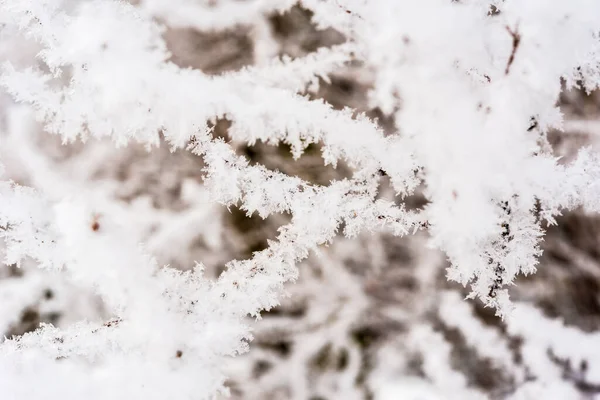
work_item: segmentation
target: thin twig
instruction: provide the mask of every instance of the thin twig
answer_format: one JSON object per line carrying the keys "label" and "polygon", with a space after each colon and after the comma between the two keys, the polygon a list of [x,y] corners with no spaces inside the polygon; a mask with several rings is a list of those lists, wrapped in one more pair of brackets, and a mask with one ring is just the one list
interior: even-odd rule
{"label": "thin twig", "polygon": [[519,33],[517,27],[514,31],[509,27],[507,25],[506,29],[512,37],[513,41],[512,42],[512,51],[508,60],[507,65],[505,71],[505,75],[508,75],[510,71],[511,65],[513,64],[515,57],[517,51],[521,40],[521,37]]}

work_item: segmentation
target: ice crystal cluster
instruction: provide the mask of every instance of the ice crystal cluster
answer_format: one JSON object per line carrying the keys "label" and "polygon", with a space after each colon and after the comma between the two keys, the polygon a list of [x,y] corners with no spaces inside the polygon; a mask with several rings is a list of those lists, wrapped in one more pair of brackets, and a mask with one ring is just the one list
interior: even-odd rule
{"label": "ice crystal cluster", "polygon": [[[259,382],[259,377],[246,376],[246,398],[318,398],[359,399],[366,394],[354,389],[362,384],[374,399],[580,399],[600,391],[600,337],[547,316],[530,303],[510,300],[508,290],[536,269],[546,228],[567,210],[600,211],[600,158],[593,148],[579,146],[569,158],[560,158],[548,138],[565,128],[558,98],[576,88],[591,93],[600,85],[600,2],[596,0],[141,0],[129,3],[115,0],[0,0],[0,134],[0,161],[4,167],[0,193],[0,225],[6,278],[0,281],[0,327],[6,335],[32,304],[49,316],[55,308],[69,311],[60,324],[44,323],[10,335],[0,345],[0,399],[66,399],[202,399],[240,395],[226,379],[244,379],[242,361],[263,321],[251,321],[289,297],[329,299],[312,307],[306,329],[295,338],[295,355],[279,367],[279,374],[305,374],[301,366],[311,363],[324,372],[337,356],[337,373],[322,373],[319,382],[276,391],[282,376]],[[368,305],[362,288],[339,261],[360,242],[375,265],[382,237],[427,243],[431,250],[414,273],[420,286],[413,310],[391,309],[388,317],[402,322],[401,340],[379,348],[370,365],[359,364],[361,346],[351,344],[344,332]],[[166,39],[177,28],[217,35],[245,31],[253,53],[247,65],[215,74],[176,63]],[[244,217],[283,220],[266,245],[228,261],[226,215],[241,211]],[[260,146],[287,149],[299,164],[308,152],[319,148],[321,165],[348,172],[320,182],[258,162],[239,149]],[[308,15],[314,28],[339,38],[310,51],[284,52],[270,21],[299,8]],[[488,393],[470,382],[455,364],[447,332],[460,332],[462,345],[472,349],[508,382],[503,392]],[[341,70],[360,70],[360,79],[367,82],[365,106],[334,107],[319,94]],[[123,155],[124,149],[137,149],[138,176],[149,174],[153,190],[119,178],[119,171],[133,166]],[[458,283],[443,290],[432,290],[432,266],[445,264],[447,280]],[[165,194],[175,186],[179,203],[164,205],[139,192],[154,190]],[[503,329],[482,322],[473,312],[481,305],[494,310]],[[297,266],[316,253],[319,273]],[[165,148],[185,161],[193,174],[182,173]],[[310,360],[324,336],[333,343]],[[206,260],[189,251],[201,240]],[[207,274],[207,266],[225,264],[220,273]],[[407,374],[412,359],[418,359],[418,374]],[[419,194],[426,200],[416,206],[407,200]],[[330,328],[311,334],[325,320]],[[378,119],[363,111],[378,110]]]}

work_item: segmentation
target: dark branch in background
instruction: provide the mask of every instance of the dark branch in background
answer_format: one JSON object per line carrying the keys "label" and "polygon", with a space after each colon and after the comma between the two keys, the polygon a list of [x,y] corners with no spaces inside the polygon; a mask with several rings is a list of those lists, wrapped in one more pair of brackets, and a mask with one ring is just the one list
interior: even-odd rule
{"label": "dark branch in background", "polygon": [[513,64],[515,57],[517,51],[521,40],[521,37],[519,33],[517,27],[514,31],[509,27],[507,25],[506,29],[512,37],[512,50],[509,58],[507,64],[505,71],[505,75],[508,75],[510,71],[511,65]]}
{"label": "dark branch in background", "polygon": [[553,362],[561,367],[563,371],[562,375],[563,379],[571,382],[581,391],[589,395],[600,393],[600,385],[597,384],[590,381],[588,374],[589,365],[587,360],[581,360],[578,364],[574,365],[572,364],[571,360],[562,358],[555,354],[549,349],[547,352],[548,356]]}

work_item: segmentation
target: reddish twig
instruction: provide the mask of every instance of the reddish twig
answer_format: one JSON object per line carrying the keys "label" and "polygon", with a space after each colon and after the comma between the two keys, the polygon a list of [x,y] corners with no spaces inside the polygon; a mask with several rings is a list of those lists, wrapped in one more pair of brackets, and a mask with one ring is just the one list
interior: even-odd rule
{"label": "reddish twig", "polygon": [[510,71],[511,65],[513,64],[515,57],[517,51],[520,44],[521,38],[517,27],[514,31],[509,27],[507,25],[506,29],[512,37],[512,50],[509,58],[507,64],[505,71],[505,75],[508,75]]}

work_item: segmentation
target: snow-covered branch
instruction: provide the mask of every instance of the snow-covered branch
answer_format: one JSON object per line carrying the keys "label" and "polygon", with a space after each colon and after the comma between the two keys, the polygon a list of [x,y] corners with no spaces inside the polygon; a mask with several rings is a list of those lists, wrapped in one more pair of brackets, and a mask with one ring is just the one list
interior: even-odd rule
{"label": "snow-covered branch", "polygon": [[[64,144],[83,142],[83,147],[112,143],[96,160],[83,150],[75,163],[102,163],[112,149],[138,143],[153,152],[160,144],[197,156],[197,179],[184,180],[186,211],[176,217],[147,203],[116,200],[110,184],[94,191],[85,181],[92,175],[67,176],[48,157],[38,156],[28,125],[14,126],[4,146],[17,148],[13,155],[39,191],[8,181],[0,184],[0,235],[4,239],[7,265],[33,259],[42,269],[59,270],[74,283],[100,295],[113,319],[85,322],[61,329],[49,325],[1,345],[0,381],[18,398],[133,398],[210,397],[224,389],[223,358],[245,351],[251,334],[243,319],[279,305],[285,283],[298,278],[297,264],[342,233],[348,237],[379,231],[401,236],[426,228],[431,246],[443,251],[450,262],[446,277],[470,288],[470,295],[508,319],[509,334],[533,337],[523,326],[525,307],[513,312],[507,287],[521,274],[535,273],[545,224],[553,224],[562,212],[580,207],[590,212],[600,212],[600,157],[585,147],[567,164],[553,153],[547,136],[550,129],[573,129],[575,124],[565,124],[557,102],[563,89],[582,87],[588,92],[600,86],[600,3],[594,0],[551,1],[343,0],[217,0],[141,0],[134,5],[114,0],[0,0],[0,57],[6,58],[1,70],[0,86],[17,102],[31,109],[46,131],[59,137]],[[230,261],[214,281],[204,276],[200,267],[187,272],[160,266],[151,253],[176,253],[200,235],[214,247],[220,246],[220,221],[214,206],[204,207],[209,200],[263,219],[285,213],[290,219],[264,249],[252,249],[249,259]],[[163,36],[166,29],[184,27],[211,32],[250,26],[257,64],[217,75],[175,65]],[[269,16],[297,6],[308,10],[316,29],[335,28],[347,41],[293,59],[287,56],[264,60],[272,33],[262,25]],[[500,368],[510,370],[523,391],[515,390],[515,398],[529,390],[522,371],[507,355],[511,350],[499,333],[476,322],[468,306],[454,294],[444,293],[439,318],[446,327],[466,332],[464,341]],[[409,330],[408,343],[422,355],[423,373],[438,388],[455,391],[456,398],[482,398],[450,364],[450,349],[442,334],[421,321]],[[312,145],[320,148],[323,164],[350,169],[349,175],[320,184],[255,163],[236,151],[259,144],[288,145],[295,161]],[[314,94],[340,69],[358,65],[374,77],[368,89],[368,104],[387,120],[387,128],[352,107],[337,109]],[[534,364],[547,348],[529,346],[530,368],[544,385],[556,377],[561,369]],[[38,393],[26,384],[34,375],[56,383],[77,380],[77,385],[48,385],[56,392]],[[27,62],[13,56],[19,34],[39,53]],[[422,190],[427,202],[413,211],[402,202]],[[580,358],[548,341],[558,358]],[[215,131],[219,121],[230,123],[223,138]],[[93,362],[102,365],[92,376]],[[163,385],[146,384],[162,379]]]}

